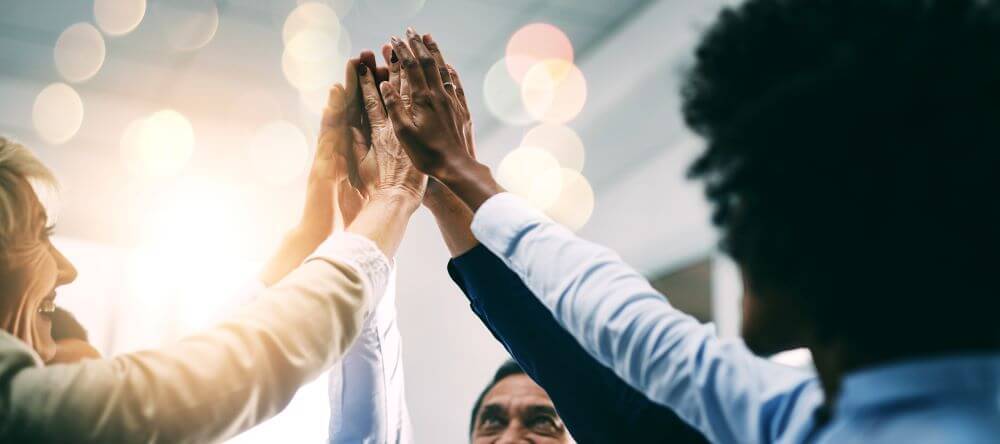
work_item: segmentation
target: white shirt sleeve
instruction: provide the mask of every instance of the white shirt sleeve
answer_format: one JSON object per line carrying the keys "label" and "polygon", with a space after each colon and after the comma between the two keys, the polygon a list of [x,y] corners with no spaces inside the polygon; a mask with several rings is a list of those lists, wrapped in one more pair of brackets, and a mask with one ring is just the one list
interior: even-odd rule
{"label": "white shirt sleeve", "polygon": [[699,429],[713,442],[747,442],[764,441],[782,428],[781,414],[795,398],[789,395],[796,387],[815,382],[811,374],[775,364],[755,356],[738,340],[724,340],[717,337],[713,325],[703,325],[693,318],[677,310],[638,273],[627,265],[611,250],[579,238],[511,194],[502,192],[485,202],[475,214],[472,229],[477,239],[505,262],[591,355],[653,401],[671,408],[686,421]]}
{"label": "white shirt sleeve", "polygon": [[366,443],[389,444],[412,443],[412,433],[405,398],[401,338],[398,329],[395,302],[395,268],[390,275],[384,296],[366,320],[358,339],[348,350],[343,360],[334,366],[329,373],[329,395],[330,405],[329,440],[330,444]]}

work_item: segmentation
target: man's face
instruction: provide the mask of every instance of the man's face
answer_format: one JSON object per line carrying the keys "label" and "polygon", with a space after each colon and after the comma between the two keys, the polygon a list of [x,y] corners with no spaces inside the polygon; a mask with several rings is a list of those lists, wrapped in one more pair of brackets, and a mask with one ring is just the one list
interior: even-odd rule
{"label": "man's face", "polygon": [[566,443],[572,442],[550,399],[544,390],[526,375],[517,374],[506,377],[496,384],[484,397],[476,418],[472,439],[473,444],[531,443],[535,444]]}

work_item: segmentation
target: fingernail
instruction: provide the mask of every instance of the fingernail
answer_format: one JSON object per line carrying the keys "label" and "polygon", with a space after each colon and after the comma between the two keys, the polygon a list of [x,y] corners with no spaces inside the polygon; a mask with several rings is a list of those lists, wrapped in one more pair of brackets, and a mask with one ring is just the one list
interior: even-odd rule
{"label": "fingernail", "polygon": [[434,40],[431,34],[425,34],[424,36],[427,42],[430,43],[434,43]]}
{"label": "fingernail", "polygon": [[391,57],[390,62],[392,63],[396,63],[398,62],[398,58],[396,52],[393,50],[391,53]]}
{"label": "fingernail", "polygon": [[358,70],[359,74],[363,75],[367,74],[368,68],[366,64],[364,63],[360,63],[358,66]]}
{"label": "fingernail", "polygon": [[417,34],[416,33],[413,27],[408,27],[406,31],[407,35],[411,37],[413,37]]}
{"label": "fingernail", "polygon": [[398,45],[401,44],[401,40],[397,37],[392,35],[391,40],[394,45]]}

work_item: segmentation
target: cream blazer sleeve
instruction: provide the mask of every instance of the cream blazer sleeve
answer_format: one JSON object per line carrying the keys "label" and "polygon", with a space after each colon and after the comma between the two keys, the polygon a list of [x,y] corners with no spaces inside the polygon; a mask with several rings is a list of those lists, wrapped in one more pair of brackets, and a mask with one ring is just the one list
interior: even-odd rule
{"label": "cream blazer sleeve", "polygon": [[388,260],[367,238],[340,232],[323,244],[316,255],[217,327],[166,347],[67,365],[43,366],[36,354],[14,336],[0,332],[0,442],[59,443],[208,443],[228,438],[273,416],[288,403],[300,385],[309,382],[338,359],[356,337],[368,313],[384,290],[390,269]]}

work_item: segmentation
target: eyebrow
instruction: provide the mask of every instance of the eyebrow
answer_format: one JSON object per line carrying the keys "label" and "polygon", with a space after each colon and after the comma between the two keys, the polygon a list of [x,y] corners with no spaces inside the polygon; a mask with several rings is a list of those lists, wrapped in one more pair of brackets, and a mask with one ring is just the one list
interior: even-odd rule
{"label": "eyebrow", "polygon": [[503,406],[499,404],[489,404],[481,407],[479,416],[482,418],[489,416],[493,417],[498,416],[506,416],[506,412]]}
{"label": "eyebrow", "polygon": [[557,412],[553,407],[546,405],[533,405],[526,408],[525,411],[526,414],[535,415],[539,416],[544,415],[556,417],[558,418],[559,416]]}

